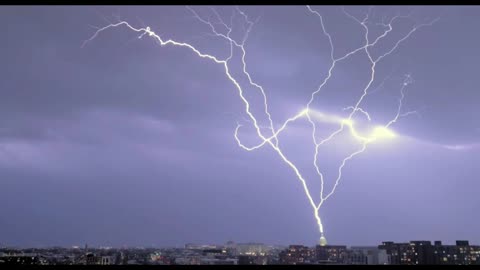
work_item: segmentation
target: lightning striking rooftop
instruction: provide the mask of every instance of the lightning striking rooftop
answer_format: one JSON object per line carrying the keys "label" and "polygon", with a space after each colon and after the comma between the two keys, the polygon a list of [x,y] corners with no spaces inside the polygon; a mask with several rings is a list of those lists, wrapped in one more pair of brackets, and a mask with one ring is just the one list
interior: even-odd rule
{"label": "lightning striking rooftop", "polygon": [[[124,27],[139,34],[138,39],[148,36],[153,39],[162,47],[167,46],[178,47],[206,60],[211,61],[221,66],[224,74],[237,90],[239,97],[243,103],[245,112],[262,143],[251,146],[245,145],[238,135],[242,125],[238,124],[234,132],[234,137],[239,147],[247,151],[253,151],[267,145],[271,147],[294,173],[297,179],[302,185],[318,226],[322,246],[326,244],[325,232],[320,213],[321,207],[334,193],[342,178],[342,171],[349,161],[366,150],[368,145],[380,139],[394,138],[396,134],[390,129],[400,118],[416,112],[415,111],[402,112],[406,87],[412,83],[411,75],[407,75],[400,89],[400,96],[395,110],[391,120],[383,125],[374,125],[373,129],[370,134],[363,134],[356,129],[356,124],[352,118],[358,113],[362,114],[371,124],[372,116],[362,105],[376,79],[376,68],[379,63],[399,48],[401,44],[422,27],[430,26],[439,19],[435,19],[428,22],[416,24],[410,31],[396,41],[393,46],[376,57],[372,56],[371,51],[383,39],[389,35],[397,21],[411,19],[411,14],[394,16],[389,21],[375,24],[384,28],[383,32],[371,41],[368,24],[372,23],[370,18],[373,7],[369,8],[362,20],[352,15],[342,8],[343,14],[362,27],[364,34],[364,41],[363,45],[339,57],[335,57],[335,48],[332,38],[325,25],[321,12],[307,5],[305,15],[318,17],[319,33],[327,38],[330,46],[330,65],[327,76],[322,80],[317,89],[313,90],[310,97],[303,110],[287,119],[277,130],[268,107],[268,100],[265,88],[255,81],[249,71],[246,59],[247,55],[245,44],[255,23],[244,11],[237,7],[232,8],[232,14],[228,25],[215,9],[211,8],[215,21],[202,17],[192,7],[186,7],[199,22],[207,26],[211,31],[212,35],[225,41],[229,44],[230,55],[225,58],[203,52],[193,45],[189,43],[163,38],[148,26],[139,28],[133,26],[128,21],[117,21],[99,29],[81,45],[84,47],[105,31],[113,28]],[[311,108],[314,100],[330,80],[337,64],[356,54],[364,53],[369,60],[370,70],[370,78],[365,84],[355,103],[344,109],[351,111],[346,118],[330,116]],[[311,136],[315,152],[312,161],[320,183],[320,200],[315,203],[305,178],[298,168],[285,154],[279,145],[279,135],[288,128],[289,124],[302,118],[307,119],[312,129]],[[333,188],[326,192],[324,185],[325,179],[318,161],[321,146],[327,143],[345,130],[346,127],[351,136],[361,142],[361,147],[344,157],[338,168]],[[268,134],[259,123],[259,116],[252,113],[251,102],[245,95],[246,87],[252,87],[261,93],[263,100],[263,112],[268,119]],[[324,138],[318,138],[317,133],[318,126],[315,119],[336,123],[339,128]],[[235,52],[240,53],[241,57],[241,71],[248,80],[248,85],[242,85],[239,78],[234,76],[232,70],[232,60]],[[241,41],[232,37],[235,16],[241,17],[247,26]],[[222,25],[223,31],[218,29],[218,25]]]}

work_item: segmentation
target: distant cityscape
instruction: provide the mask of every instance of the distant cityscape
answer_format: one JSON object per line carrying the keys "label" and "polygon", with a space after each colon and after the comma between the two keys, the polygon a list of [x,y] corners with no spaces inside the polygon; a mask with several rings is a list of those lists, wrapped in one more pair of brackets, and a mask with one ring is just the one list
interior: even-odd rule
{"label": "distant cityscape", "polygon": [[230,241],[222,245],[209,245],[187,244],[182,248],[124,248],[77,246],[69,248],[60,247],[42,248],[24,248],[0,247],[0,265],[13,265],[17,264],[30,265],[278,265],[323,264],[348,265],[480,265],[480,246],[470,245],[469,241],[459,240],[453,245],[445,245],[440,241],[411,241],[407,243],[383,242],[377,246],[318,245],[313,247],[301,245],[275,246],[258,243],[236,243]]}

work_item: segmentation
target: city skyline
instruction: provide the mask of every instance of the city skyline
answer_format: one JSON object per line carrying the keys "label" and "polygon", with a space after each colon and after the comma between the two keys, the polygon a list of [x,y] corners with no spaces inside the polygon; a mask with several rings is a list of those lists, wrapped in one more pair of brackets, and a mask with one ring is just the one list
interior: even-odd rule
{"label": "city skyline", "polygon": [[468,240],[458,240],[452,245],[436,241],[415,240],[401,243],[385,241],[376,246],[319,245],[312,247],[295,244],[284,246],[273,246],[260,243],[235,243],[230,241],[222,245],[209,245],[187,244],[183,247],[177,248],[129,248],[125,247],[119,248],[103,247],[97,248],[86,245],[82,248],[77,246],[70,248],[63,248],[57,247],[38,249],[32,248],[20,249],[0,247],[0,264],[11,265],[280,265],[294,265],[299,264],[322,265],[472,265],[480,265],[480,246],[470,244]]}
{"label": "city skyline", "polygon": [[[126,244],[114,246],[102,244],[95,245],[91,245],[87,243],[80,243],[69,245],[55,245],[31,246],[11,245],[5,242],[0,242],[0,249],[46,249],[53,248],[76,249],[80,250],[97,249],[104,250],[115,249],[181,249],[188,248],[188,246],[194,246],[198,248],[202,248],[207,249],[207,248],[224,247],[230,244],[239,245],[259,245],[267,247],[283,248],[287,248],[290,246],[303,246],[311,248],[313,247],[320,246],[318,242],[310,245],[296,242],[283,244],[265,243],[256,241],[246,242],[237,242],[230,240],[223,243],[214,243],[210,242],[202,243],[187,243],[176,245],[164,245],[160,244],[140,245],[128,245]],[[330,243],[325,246],[344,246],[348,248],[369,247],[377,247],[383,243],[399,243],[422,242],[426,241],[431,243],[432,245],[436,242],[440,242],[444,245],[454,245],[458,242],[466,241],[475,246],[480,246],[480,244],[471,241],[467,239],[457,239],[453,241],[443,241],[440,239],[427,240],[429,239],[417,239],[415,240],[409,239],[401,241],[392,241],[387,239],[375,244],[369,245],[364,245],[360,244],[356,245],[350,245],[342,243]]]}
{"label": "city skyline", "polygon": [[[472,34],[480,23],[480,7],[407,7],[327,6],[255,7],[251,6],[195,7],[165,6],[151,7],[18,7],[0,7],[0,20],[10,27],[3,29],[6,44],[0,55],[4,58],[1,107],[3,124],[0,128],[0,203],[5,206],[5,215],[0,220],[0,243],[22,246],[69,246],[81,244],[121,246],[178,245],[193,243],[257,242],[288,245],[294,243],[311,246],[318,244],[324,226],[328,243],[349,245],[374,245],[386,239],[397,242],[413,239],[430,239],[451,243],[461,238],[479,244],[476,191],[479,187],[477,161],[480,154],[479,94],[475,70],[480,55],[476,52],[480,39]],[[300,116],[276,138],[255,151],[245,151],[249,147],[261,144],[248,111],[249,105],[267,137],[270,117],[277,131],[292,116]],[[318,159],[319,168],[312,166],[314,151],[311,127],[305,116],[315,119],[319,137],[330,135],[340,123],[346,132],[321,149]],[[363,23],[368,24],[367,39],[375,40],[384,33],[389,34],[366,54],[359,53],[338,64],[330,77],[331,58],[338,58],[363,45]],[[220,34],[212,35],[212,26],[204,18],[215,21],[218,30],[245,41],[233,54],[231,72],[226,75],[220,62],[234,51]],[[266,117],[263,106],[267,103],[241,70],[243,60],[249,68],[249,75],[264,88],[270,114]],[[323,200],[323,176],[326,190],[335,190],[328,202]],[[327,76],[329,80],[313,101],[312,94]],[[382,60],[371,74],[369,58]],[[372,143],[351,159],[362,141]],[[166,40],[175,40],[174,46],[158,46]],[[312,205],[323,205],[312,213]],[[242,60],[240,48],[247,51]],[[357,103],[359,111],[349,110]],[[230,29],[223,21],[231,21]]]}

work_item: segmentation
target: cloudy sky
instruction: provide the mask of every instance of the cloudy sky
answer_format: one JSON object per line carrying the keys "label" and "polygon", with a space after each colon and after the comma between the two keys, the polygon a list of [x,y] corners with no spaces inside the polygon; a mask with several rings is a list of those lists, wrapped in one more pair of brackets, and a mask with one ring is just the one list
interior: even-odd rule
{"label": "cloudy sky", "polygon": [[[243,124],[238,136],[250,146],[260,142],[245,113],[245,106],[221,65],[199,57],[189,49],[172,46],[161,47],[152,39],[123,27],[107,29],[82,48],[82,44],[99,28],[122,19],[139,28],[148,26],[163,38],[190,43],[203,52],[222,58],[229,57],[229,43],[211,35],[211,29],[196,18],[187,8],[178,6],[138,7],[67,6],[23,7],[5,6],[0,8],[2,45],[0,51],[0,205],[0,244],[24,246],[75,245],[143,245],[170,246],[188,243],[259,242],[278,244],[316,244],[319,236],[312,209],[295,174],[269,145],[249,153],[238,146],[233,134],[238,123]],[[372,41],[386,29],[378,24],[397,15],[411,15],[395,22],[389,35],[370,51],[378,58],[414,27],[440,18],[432,25],[419,28],[376,67],[375,80],[361,107],[368,110],[375,125],[384,124],[395,116],[401,87],[408,73],[413,80],[405,89],[404,112],[414,110],[419,112],[402,119],[390,128],[398,135],[394,138],[371,144],[365,152],[348,162],[336,192],[320,210],[328,241],[333,244],[376,245],[382,241],[441,240],[448,242],[463,238],[480,245],[478,207],[480,140],[480,95],[478,78],[480,7],[410,7],[371,7],[368,22]],[[276,127],[303,108],[325,77],[331,63],[329,43],[322,31],[319,18],[302,6],[276,7],[245,7],[240,8],[255,24],[245,45],[247,66],[253,79],[264,87],[273,121]],[[312,104],[315,111],[345,117],[344,107],[355,105],[371,75],[367,55],[361,52],[337,65],[330,80]],[[314,170],[311,128],[304,119],[293,123],[280,137],[281,147],[306,178],[314,198],[318,201],[319,180]],[[332,37],[335,57],[340,57],[364,43],[364,29],[337,6],[311,7],[323,15],[325,28]],[[357,147],[349,136],[341,136],[321,150],[319,161],[326,177],[326,186],[331,188],[342,158]],[[259,90],[248,86],[237,50],[231,62],[232,73],[237,76],[261,124],[268,124]],[[228,23],[234,13],[232,37],[241,41],[248,25],[233,7],[224,6],[214,9]],[[345,7],[347,12],[361,20],[370,9],[366,7]],[[217,18],[210,7],[193,7],[202,18]],[[333,131],[337,126],[319,122],[319,135]],[[219,31],[228,31],[217,23]]]}

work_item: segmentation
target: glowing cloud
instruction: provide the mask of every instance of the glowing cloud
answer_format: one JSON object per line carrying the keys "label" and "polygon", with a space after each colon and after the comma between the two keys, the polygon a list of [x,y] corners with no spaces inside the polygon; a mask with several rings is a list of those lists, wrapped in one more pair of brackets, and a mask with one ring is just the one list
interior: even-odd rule
{"label": "glowing cloud", "polygon": [[[315,110],[310,109],[310,110],[305,109],[301,112],[305,114],[308,112],[314,118],[315,122],[319,122],[344,125],[348,127],[350,132],[351,136],[360,141],[372,142],[378,139],[392,139],[397,136],[392,130],[385,126],[376,126],[372,128],[371,132],[367,134],[363,134],[357,130],[357,125],[361,125],[355,122],[350,118],[343,118],[338,116],[326,114]],[[371,120],[370,116],[362,110],[368,116],[367,120]]]}
{"label": "glowing cloud", "polygon": [[395,138],[396,136],[396,134],[391,130],[385,127],[381,126],[374,128],[372,135],[371,136],[377,139],[388,139]]}

